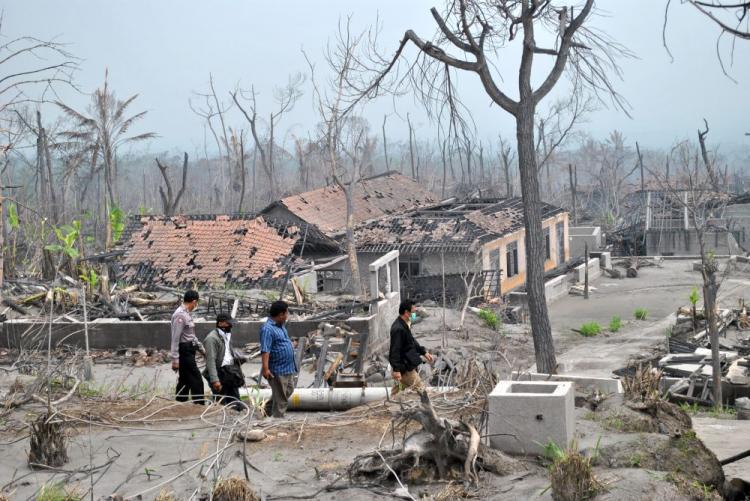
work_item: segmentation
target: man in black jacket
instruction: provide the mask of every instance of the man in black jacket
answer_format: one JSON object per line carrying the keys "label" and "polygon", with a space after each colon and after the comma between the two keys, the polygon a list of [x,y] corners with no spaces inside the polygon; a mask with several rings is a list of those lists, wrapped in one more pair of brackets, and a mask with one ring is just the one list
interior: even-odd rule
{"label": "man in black jacket", "polygon": [[416,370],[422,362],[422,357],[432,364],[433,356],[415,340],[410,329],[412,321],[416,318],[416,304],[408,299],[401,302],[399,306],[399,316],[392,325],[389,357],[389,361],[393,370],[392,376],[396,382],[392,391],[393,396],[402,389],[411,388],[417,391],[423,390],[424,386]]}

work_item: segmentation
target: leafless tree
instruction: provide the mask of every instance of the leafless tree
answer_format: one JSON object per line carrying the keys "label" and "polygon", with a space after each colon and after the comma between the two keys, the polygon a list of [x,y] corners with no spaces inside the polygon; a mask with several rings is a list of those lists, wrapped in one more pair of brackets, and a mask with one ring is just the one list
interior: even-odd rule
{"label": "leafless tree", "polygon": [[324,56],[329,72],[328,78],[323,81],[316,80],[315,64],[304,54],[310,68],[315,108],[321,120],[321,133],[325,146],[327,161],[334,184],[344,193],[346,201],[346,247],[352,275],[353,289],[358,295],[363,293],[362,283],[359,271],[354,230],[354,193],[363,177],[362,173],[371,162],[376,144],[376,138],[370,135],[369,126],[366,120],[356,115],[347,94],[347,88],[356,68],[356,54],[361,44],[367,41],[366,33],[353,34],[351,28],[351,18],[347,18],[345,22],[340,22],[335,43],[327,46]]}
{"label": "leafless tree", "polygon": [[[203,120],[214,141],[221,161],[221,175],[211,180],[215,198],[220,197],[224,190],[219,188],[216,184],[218,180],[219,186],[226,186],[236,179],[233,175],[232,142],[227,116],[233,106],[232,102],[226,103],[219,99],[212,74],[209,74],[208,92],[202,93],[195,93],[195,98],[189,100],[189,105],[192,111]],[[217,200],[225,210],[230,210],[233,205],[233,200]],[[244,199],[244,192],[239,196]],[[233,188],[236,184],[232,182]]]}
{"label": "leafless tree", "polygon": [[170,217],[176,214],[181,199],[185,191],[188,171],[188,155],[185,151],[183,159],[181,186],[175,195],[173,187],[167,172],[168,166],[162,164],[158,158],[155,159],[158,168],[162,176],[167,189],[165,193],[163,188],[159,185],[159,192],[162,202],[163,212],[164,216]]}
{"label": "leafless tree", "polygon": [[719,352],[719,342],[717,298],[722,279],[718,261],[709,247],[709,236],[717,232],[728,234],[729,228],[724,213],[728,199],[724,194],[716,191],[711,183],[713,176],[708,167],[701,159],[704,145],[697,149],[688,142],[681,142],[673,150],[678,163],[675,181],[668,182],[660,172],[651,172],[662,190],[666,192],[673,206],[682,208],[686,211],[690,229],[695,232],[699,248],[701,263],[701,276],[703,284],[704,313],[711,346],[713,379],[712,385],[714,405],[722,407],[721,363]]}
{"label": "leafless tree", "polygon": [[[252,85],[249,91],[238,88],[231,93],[232,99],[250,125],[251,134],[260,157],[262,167],[268,179],[269,185],[269,200],[274,199],[278,193],[277,182],[276,151],[278,147],[276,143],[276,129],[284,116],[292,110],[302,95],[302,86],[305,81],[305,76],[301,72],[290,76],[286,85],[274,89],[274,99],[276,106],[276,110],[270,113],[265,132],[259,130],[261,126],[261,121],[258,114],[257,92]],[[241,101],[246,102],[244,106]]]}
{"label": "leafless tree", "polygon": [[[709,19],[720,28],[716,41],[716,50],[719,63],[724,74],[731,79],[724,61],[724,52],[721,48],[721,39],[725,34],[731,37],[729,53],[732,60],[737,40],[750,40],[750,2],[743,0],[680,0],[680,4],[692,7]],[[667,38],[667,28],[672,0],[666,0],[662,33],[663,45],[670,57],[674,59],[670,50]]]}
{"label": "leafless tree", "polygon": [[[55,41],[44,40],[31,36],[22,36],[3,42],[0,46],[0,116],[5,120],[11,119],[5,113],[23,104],[39,104],[56,99],[56,87],[62,86],[75,88],[73,79],[79,60],[66,50],[66,45]],[[2,35],[4,24],[3,14],[0,14],[0,35]]]}
{"label": "leafless tree", "polygon": [[505,189],[505,196],[509,198],[514,196],[513,183],[514,185],[513,177],[511,171],[512,165],[515,159],[515,153],[508,142],[501,136],[499,138],[499,153],[504,175]]}
{"label": "leafless tree", "polygon": [[[537,107],[555,86],[567,69],[574,82],[585,83],[589,91],[608,95],[614,104],[622,107],[623,101],[613,88],[610,78],[621,74],[614,58],[628,52],[603,34],[587,26],[595,0],[586,0],[578,10],[558,5],[551,1],[531,0],[460,0],[449,2],[442,13],[435,8],[430,11],[440,32],[433,40],[425,40],[412,30],[407,30],[393,58],[374,58],[385,63],[377,77],[359,88],[363,96],[371,96],[388,88],[386,75],[396,72],[404,49],[411,43],[419,49],[416,63],[409,65],[410,82],[430,109],[448,109],[452,118],[462,110],[457,97],[454,72],[458,70],[476,74],[492,102],[515,118],[526,231],[527,283],[529,305],[538,371],[556,372],[556,363],[544,289],[544,239],[541,224],[541,204],[535,143],[534,119]],[[520,63],[518,77],[518,99],[512,98],[497,74],[496,58],[502,53],[504,60],[513,48],[520,48]],[[537,88],[531,84],[535,57],[552,57],[551,68]],[[553,46],[542,46],[538,41],[554,38]],[[512,43],[522,33],[523,44]]]}

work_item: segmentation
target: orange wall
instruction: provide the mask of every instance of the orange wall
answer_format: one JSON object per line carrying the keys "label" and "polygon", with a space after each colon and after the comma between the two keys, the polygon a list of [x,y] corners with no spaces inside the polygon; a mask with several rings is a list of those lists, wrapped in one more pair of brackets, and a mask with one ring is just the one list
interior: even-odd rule
{"label": "orange wall", "polygon": [[[483,269],[488,270],[493,268],[490,262],[490,251],[499,250],[499,263],[493,267],[501,269],[501,293],[504,294],[525,284],[526,280],[526,261],[524,236],[525,238],[525,227],[515,232],[493,241],[487,243],[482,248]],[[564,253],[566,262],[570,259],[570,252],[568,242],[568,213],[564,212],[551,218],[544,220],[542,224],[543,228],[550,228],[550,252],[551,258],[545,261],[544,267],[547,272],[562,263],[557,263],[557,246],[558,238],[556,234],[556,224],[563,221],[563,242],[565,249]],[[511,278],[506,278],[506,256],[507,246],[515,241],[518,245],[518,257],[519,273]]]}

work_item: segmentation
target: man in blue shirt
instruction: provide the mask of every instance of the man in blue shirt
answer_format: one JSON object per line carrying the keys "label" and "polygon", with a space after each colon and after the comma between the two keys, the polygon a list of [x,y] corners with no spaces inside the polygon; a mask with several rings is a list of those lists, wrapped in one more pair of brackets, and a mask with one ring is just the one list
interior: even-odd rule
{"label": "man in blue shirt", "polygon": [[283,417],[288,407],[288,400],[294,391],[295,375],[298,371],[296,364],[293,344],[284,325],[288,318],[288,305],[283,301],[276,301],[270,306],[269,317],[260,330],[260,337],[262,360],[262,374],[270,384],[272,391],[272,417]]}

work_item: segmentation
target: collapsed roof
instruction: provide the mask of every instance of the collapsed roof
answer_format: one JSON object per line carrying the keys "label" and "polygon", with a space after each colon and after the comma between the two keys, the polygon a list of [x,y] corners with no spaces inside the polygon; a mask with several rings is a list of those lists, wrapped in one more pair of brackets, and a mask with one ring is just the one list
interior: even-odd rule
{"label": "collapsed roof", "polygon": [[179,287],[198,285],[218,286],[231,285],[252,286],[280,279],[285,275],[287,267],[302,264],[303,246],[337,249],[335,244],[315,230],[306,226],[280,224],[263,217],[218,215],[165,217],[149,216],[137,218],[129,231],[123,249],[123,279],[129,283],[158,283]]}
{"label": "collapsed roof", "polygon": [[[439,202],[439,197],[428,190],[411,178],[392,171],[365,179],[356,185],[354,195],[354,223],[357,224],[389,215],[401,213],[416,208],[430,205]],[[347,212],[345,194],[341,188],[334,185],[287,197],[273,203],[264,209],[263,213],[273,213],[274,209],[285,208],[300,220],[315,226],[327,235],[333,235],[341,232],[345,229]]]}
{"label": "collapsed roof", "polygon": [[[361,252],[385,252],[396,249],[406,253],[429,252],[464,252],[476,250],[477,246],[515,232],[523,227],[523,216],[522,201],[519,197],[505,199],[477,199],[461,202],[452,201],[367,223],[360,226],[356,231],[357,248]],[[541,208],[542,220],[548,219],[564,212],[561,208],[544,203]]]}

